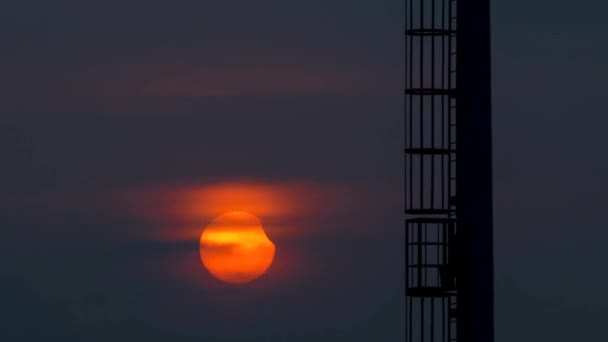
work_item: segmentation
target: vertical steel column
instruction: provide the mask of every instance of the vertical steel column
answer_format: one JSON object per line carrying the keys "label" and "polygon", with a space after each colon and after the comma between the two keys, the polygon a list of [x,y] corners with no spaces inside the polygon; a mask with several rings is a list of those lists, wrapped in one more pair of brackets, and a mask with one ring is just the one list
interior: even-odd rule
{"label": "vertical steel column", "polygon": [[493,294],[493,249],[492,180],[491,109],[490,14],[489,0],[458,0],[457,49],[458,53],[457,60],[458,69],[457,92],[458,96],[457,109],[457,138],[458,152],[457,175],[458,201],[457,209],[459,254],[458,271],[458,340],[465,342],[492,342],[494,338]]}

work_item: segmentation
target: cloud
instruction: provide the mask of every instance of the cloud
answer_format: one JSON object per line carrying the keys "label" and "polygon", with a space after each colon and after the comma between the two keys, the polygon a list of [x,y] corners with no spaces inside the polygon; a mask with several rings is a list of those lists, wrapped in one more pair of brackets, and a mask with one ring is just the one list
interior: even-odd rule
{"label": "cloud", "polygon": [[[202,228],[214,218],[224,213],[234,211],[244,211],[259,216],[270,238],[278,237],[301,236],[319,233],[314,222],[326,220],[331,217],[348,217],[352,211],[373,210],[380,203],[374,200],[379,195],[365,185],[307,181],[279,182],[225,180],[210,183],[183,185],[135,188],[115,191],[107,195],[108,209],[118,215],[130,217],[136,220],[154,222],[159,228],[152,231],[144,232],[149,238],[164,241],[176,241],[183,240],[198,241]],[[334,227],[338,230],[343,227]]]}
{"label": "cloud", "polygon": [[154,81],[144,87],[141,95],[150,96],[190,96],[194,97],[207,96],[266,96],[289,95],[344,95],[373,94],[378,92],[379,75],[361,70],[340,70],[340,68],[327,66],[319,67],[308,65],[299,66],[295,65],[282,66],[278,65],[263,65],[260,66],[202,67],[177,75],[172,78]]}

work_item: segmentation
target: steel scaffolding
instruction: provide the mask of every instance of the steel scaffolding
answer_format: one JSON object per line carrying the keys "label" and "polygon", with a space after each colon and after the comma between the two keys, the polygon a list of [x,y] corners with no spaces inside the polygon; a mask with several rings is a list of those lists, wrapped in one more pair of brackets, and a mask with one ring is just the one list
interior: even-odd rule
{"label": "steel scaffolding", "polygon": [[457,23],[456,0],[406,0],[406,79],[405,102],[405,173],[406,253],[406,342],[456,342],[458,313],[457,301],[458,285],[456,274],[457,245],[456,194],[456,165],[457,161],[456,124],[457,97],[456,90],[456,27]]}

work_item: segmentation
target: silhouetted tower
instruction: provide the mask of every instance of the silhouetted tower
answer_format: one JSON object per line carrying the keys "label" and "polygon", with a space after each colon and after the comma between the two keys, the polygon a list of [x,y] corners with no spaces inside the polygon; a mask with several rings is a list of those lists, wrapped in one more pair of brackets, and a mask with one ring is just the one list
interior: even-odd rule
{"label": "silhouetted tower", "polygon": [[406,0],[405,186],[406,236],[406,341],[411,342],[493,342],[493,268],[491,117],[490,39],[489,0]]}

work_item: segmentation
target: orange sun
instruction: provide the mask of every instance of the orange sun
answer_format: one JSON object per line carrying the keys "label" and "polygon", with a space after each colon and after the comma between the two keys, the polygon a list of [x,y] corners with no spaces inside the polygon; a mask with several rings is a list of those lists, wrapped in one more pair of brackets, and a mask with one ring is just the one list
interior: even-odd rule
{"label": "orange sun", "polygon": [[236,284],[242,284],[255,280],[265,273],[273,262],[275,251],[275,246],[266,235],[259,218],[246,212],[236,211],[223,214],[213,220],[204,230],[200,239],[200,256],[203,264],[213,276],[225,282]]}

